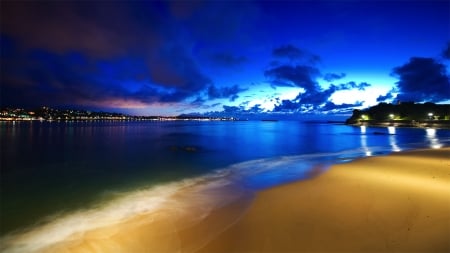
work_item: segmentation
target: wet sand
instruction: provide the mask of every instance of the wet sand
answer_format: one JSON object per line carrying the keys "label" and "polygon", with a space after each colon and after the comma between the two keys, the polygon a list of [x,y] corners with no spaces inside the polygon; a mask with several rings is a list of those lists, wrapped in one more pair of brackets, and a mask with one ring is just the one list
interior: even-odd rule
{"label": "wet sand", "polygon": [[201,252],[205,253],[224,252],[450,252],[450,148],[434,150],[415,151],[380,157],[370,157],[343,164],[335,165],[326,172],[312,179],[279,186],[257,193],[256,198],[249,203],[247,198],[231,202],[220,208],[213,210],[208,216],[199,218],[195,214],[205,212],[192,208],[186,212],[168,209],[148,215],[142,215],[108,226],[70,236],[65,241],[37,251],[42,252]]}

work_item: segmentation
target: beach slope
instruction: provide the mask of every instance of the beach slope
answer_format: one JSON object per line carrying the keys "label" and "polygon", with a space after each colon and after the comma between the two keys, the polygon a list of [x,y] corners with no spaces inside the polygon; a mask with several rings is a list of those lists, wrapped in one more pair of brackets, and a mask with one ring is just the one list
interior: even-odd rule
{"label": "beach slope", "polygon": [[419,252],[450,252],[450,148],[406,152],[380,157],[371,157],[333,166],[330,170],[313,179],[280,186],[259,193],[244,216],[229,229],[203,247],[199,252]]}

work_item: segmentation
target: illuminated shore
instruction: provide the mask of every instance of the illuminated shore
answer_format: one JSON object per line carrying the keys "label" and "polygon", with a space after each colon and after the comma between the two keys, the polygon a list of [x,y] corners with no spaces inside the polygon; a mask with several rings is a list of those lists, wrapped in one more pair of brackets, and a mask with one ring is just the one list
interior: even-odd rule
{"label": "illuminated shore", "polygon": [[[326,172],[312,179],[279,186],[261,192],[249,203],[249,196],[231,185],[216,192],[217,182],[211,184],[209,180],[200,181],[201,189],[195,184],[187,183],[183,190],[170,194],[164,187],[160,191],[171,197],[165,198],[163,207],[152,209],[139,201],[147,199],[141,197],[145,191],[127,197],[113,206],[88,213],[67,217],[61,222],[6,240],[10,247],[6,248],[6,252],[203,252],[400,252],[449,252],[450,245],[450,148],[392,154],[388,156],[364,158],[350,163],[335,165]],[[111,212],[118,209],[123,209],[132,214],[116,220],[118,216]],[[64,237],[60,235],[71,226],[81,226],[77,231]],[[127,203],[134,204],[127,208]]]}
{"label": "illuminated shore", "polygon": [[244,217],[235,225],[203,248],[202,252],[338,252],[450,252],[450,148],[435,150],[419,151],[362,159],[346,164],[337,165],[316,179],[281,186],[260,193]]}

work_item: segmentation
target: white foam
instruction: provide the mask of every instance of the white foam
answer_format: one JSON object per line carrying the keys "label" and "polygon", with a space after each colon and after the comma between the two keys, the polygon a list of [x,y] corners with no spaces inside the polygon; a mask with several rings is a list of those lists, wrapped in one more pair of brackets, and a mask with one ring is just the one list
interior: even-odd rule
{"label": "white foam", "polygon": [[[63,241],[71,236],[95,229],[122,222],[137,215],[149,214],[163,207],[167,210],[171,209],[175,212],[182,212],[189,209],[188,204],[192,206],[202,207],[203,213],[196,216],[198,219],[202,219],[213,208],[225,199],[218,199],[208,198],[205,194],[209,190],[226,186],[228,182],[225,180],[212,180],[208,177],[199,177],[139,190],[125,194],[99,207],[86,210],[82,210],[58,216],[48,223],[6,236],[0,240],[1,248],[3,252],[36,252],[44,248]],[[187,201],[180,201],[180,198],[174,199],[175,194],[185,191],[190,188],[189,194],[184,194]],[[230,197],[224,201],[231,201]]]}
{"label": "white foam", "polygon": [[121,194],[115,198],[97,207],[59,215],[55,216],[53,220],[42,225],[37,226],[5,236],[0,241],[0,250],[4,252],[37,252],[48,247],[64,241],[76,235],[82,236],[85,232],[123,222],[138,215],[152,214],[162,210],[166,213],[179,217],[195,211],[195,215],[191,215],[192,223],[198,222],[208,215],[210,211],[251,193],[239,188],[241,180],[252,178],[259,174],[275,172],[280,173],[292,173],[294,177],[312,168],[320,157],[336,157],[344,155],[360,153],[359,149],[338,153],[328,153],[293,156],[287,156],[249,161],[236,164],[201,177],[174,182]]}

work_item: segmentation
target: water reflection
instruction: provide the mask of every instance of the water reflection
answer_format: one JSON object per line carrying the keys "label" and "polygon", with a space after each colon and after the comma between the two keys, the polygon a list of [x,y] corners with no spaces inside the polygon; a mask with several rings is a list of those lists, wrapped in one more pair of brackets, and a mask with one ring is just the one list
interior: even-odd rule
{"label": "water reflection", "polygon": [[397,145],[397,141],[396,128],[392,126],[390,126],[389,128],[388,126],[389,139],[389,143],[392,148],[392,151],[396,152],[400,152],[401,150],[401,148]]}
{"label": "water reflection", "polygon": [[372,156],[372,153],[367,144],[366,126],[362,126],[360,127],[361,133],[361,146],[366,156]]}
{"label": "water reflection", "polygon": [[436,129],[431,128],[427,128],[426,130],[425,128],[426,133],[426,137],[429,143],[430,143],[430,147],[436,149],[440,148],[444,145],[441,144],[436,136]]}

